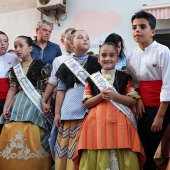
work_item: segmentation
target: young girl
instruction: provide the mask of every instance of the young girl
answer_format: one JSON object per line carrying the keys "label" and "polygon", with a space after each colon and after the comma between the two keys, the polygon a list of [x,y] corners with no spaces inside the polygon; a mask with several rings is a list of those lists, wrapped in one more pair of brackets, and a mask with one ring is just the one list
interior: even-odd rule
{"label": "young girl", "polygon": [[[100,48],[98,60],[102,67],[101,73],[107,81],[112,87],[107,88],[103,88],[100,92],[93,82],[89,77],[85,86],[85,90],[83,100],[85,108],[92,108],[83,123],[80,131],[73,161],[79,170],[87,170],[91,169],[96,170],[105,170],[109,169],[114,170],[138,170],[143,166],[145,159],[145,154],[138,135],[137,130],[134,125],[135,124],[132,112],[128,116],[129,112],[126,106],[123,107],[126,108],[126,112],[122,112],[119,107],[118,109],[119,104],[117,105],[111,103],[110,100],[129,106],[134,106],[136,103],[136,101],[140,96],[135,92],[131,82],[131,76],[123,72],[115,70],[115,66],[119,59],[117,49],[115,45],[111,43],[104,43]],[[106,83],[100,81],[101,85]],[[117,91],[113,90],[113,85],[116,90]]]}
{"label": "young girl", "polygon": [[[72,159],[74,151],[76,145],[76,141],[77,135],[81,125],[86,113],[86,109],[82,103],[82,99],[84,88],[83,82],[80,78],[86,77],[86,74],[92,74],[92,73],[100,70],[101,68],[97,60],[97,58],[93,57],[87,55],[87,52],[90,46],[89,38],[86,32],[82,30],[74,30],[71,34],[71,46],[73,47],[75,55],[74,54],[73,59],[71,59],[61,65],[56,75],[59,80],[58,82],[56,99],[55,116],[54,122],[58,128],[58,134],[56,143],[55,166],[55,170],[74,170],[75,168],[74,163],[73,165]],[[76,74],[77,69],[79,73]]]}
{"label": "young girl", "polygon": [[0,119],[0,123],[4,125],[0,137],[0,170],[16,170],[23,169],[50,170],[52,165],[52,159],[49,153],[48,137],[49,137],[51,127],[41,112],[40,103],[40,98],[38,101],[37,96],[39,97],[45,89],[46,84],[51,70],[51,66],[39,60],[32,59],[30,54],[33,47],[32,38],[24,36],[20,36],[15,39],[14,43],[15,51],[18,57],[22,59],[21,63],[17,64],[17,65],[10,69],[9,74],[10,88],[8,92],[2,115]]}

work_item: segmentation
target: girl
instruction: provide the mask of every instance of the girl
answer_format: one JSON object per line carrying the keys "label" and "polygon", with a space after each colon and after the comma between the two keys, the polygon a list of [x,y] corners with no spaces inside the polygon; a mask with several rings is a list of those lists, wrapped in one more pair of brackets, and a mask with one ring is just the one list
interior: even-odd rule
{"label": "girl", "polygon": [[[101,73],[107,81],[112,87],[114,86],[117,92],[111,88],[103,88],[100,93],[98,89],[94,84],[92,80],[89,77],[85,86],[84,98],[83,100],[85,108],[92,108],[83,123],[80,131],[73,161],[77,165],[77,169],[83,170],[87,170],[91,169],[96,170],[104,170],[108,169],[115,170],[138,170],[142,167],[145,160],[145,156],[144,151],[137,133],[137,131],[132,121],[127,115],[127,111],[123,112],[119,109],[117,105],[113,105],[110,100],[121,103],[128,106],[134,106],[136,103],[136,101],[140,96],[135,92],[131,82],[131,76],[121,71],[116,71],[115,66],[119,59],[117,49],[115,45],[111,43],[104,43],[100,48],[98,60],[102,67]],[[131,113],[130,118],[134,115],[130,112]]]}
{"label": "girl", "polygon": [[121,36],[117,34],[113,33],[111,33],[105,40],[105,42],[109,42],[114,43],[117,47],[118,52],[119,60],[116,64],[115,68],[119,70],[120,69],[124,70],[125,68],[126,70],[126,56],[124,50],[125,50],[124,43],[124,42]]}
{"label": "girl", "polygon": [[[75,30],[71,32],[71,46],[73,47],[75,55],[74,54],[73,59],[71,59],[62,64],[56,74],[59,80],[58,82],[56,99],[55,116],[54,122],[58,128],[58,134],[56,143],[55,166],[55,170],[74,170],[75,168],[74,163],[73,165],[72,159],[74,151],[76,144],[76,138],[82,122],[86,114],[86,110],[82,103],[82,99],[84,88],[83,81],[79,77],[84,78],[87,73],[91,74],[92,73],[100,70],[100,66],[97,60],[97,58],[93,57],[87,55],[87,52],[90,46],[89,38],[86,32],[82,30]],[[79,74],[75,74],[78,69]]]}
{"label": "girl", "polygon": [[[0,123],[4,125],[0,137],[0,169],[5,170],[17,170],[21,169],[50,170],[52,165],[52,159],[48,151],[49,151],[48,139],[50,132],[50,125],[42,114],[39,106],[41,102],[36,97],[44,91],[51,70],[51,66],[39,60],[32,59],[30,54],[33,47],[32,38],[24,36],[20,36],[15,39],[14,43],[15,51],[18,57],[22,59],[21,63],[17,65],[10,69],[9,74],[10,88],[8,92],[6,100],[3,111],[3,115],[0,119]],[[13,102],[10,111],[9,110],[13,98]]]}

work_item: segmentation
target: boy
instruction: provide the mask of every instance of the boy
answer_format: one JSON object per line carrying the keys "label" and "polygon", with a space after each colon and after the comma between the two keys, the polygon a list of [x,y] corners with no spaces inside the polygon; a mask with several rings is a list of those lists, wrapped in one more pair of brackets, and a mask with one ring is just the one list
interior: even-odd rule
{"label": "boy", "polygon": [[4,32],[0,31],[0,115],[1,115],[3,111],[3,107],[5,102],[6,96],[9,89],[8,71],[10,68],[19,63],[20,59],[15,55],[14,54],[6,53],[9,45],[8,41],[8,37]]}
{"label": "boy", "polygon": [[170,121],[170,109],[169,105],[170,97],[170,60],[170,53],[169,49],[165,46],[154,41],[153,42],[153,37],[155,34],[156,19],[153,15],[144,11],[139,11],[133,15],[131,19],[132,25],[132,33],[134,40],[138,43],[138,47],[131,52],[127,59],[127,69],[133,78],[134,83],[135,87],[139,89],[139,92],[142,98],[138,100],[137,108],[138,124],[138,130],[147,158],[143,170],[156,170],[156,165],[153,160],[154,155],[160,141]]}
{"label": "boy", "polygon": [[55,58],[52,64],[53,67],[50,78],[49,79],[45,92],[43,96],[43,98],[41,102],[42,108],[44,112],[46,115],[50,115],[51,113],[51,109],[50,104],[47,103],[48,100],[50,96],[51,96],[54,89],[57,85],[57,79],[55,75],[60,65],[67,60],[71,58],[72,58],[73,54],[73,50],[71,46],[70,47],[70,43],[71,31],[75,30],[73,29],[75,28],[68,28],[64,30],[63,31],[61,35],[61,41],[62,43],[65,47],[65,52],[62,56]]}

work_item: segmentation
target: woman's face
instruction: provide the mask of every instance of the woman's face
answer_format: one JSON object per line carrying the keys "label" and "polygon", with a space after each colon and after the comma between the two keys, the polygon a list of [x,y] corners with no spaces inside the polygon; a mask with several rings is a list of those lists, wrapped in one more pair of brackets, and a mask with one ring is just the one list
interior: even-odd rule
{"label": "woman's face", "polygon": [[121,49],[121,45],[122,45],[120,41],[117,46],[118,54],[119,56]]}

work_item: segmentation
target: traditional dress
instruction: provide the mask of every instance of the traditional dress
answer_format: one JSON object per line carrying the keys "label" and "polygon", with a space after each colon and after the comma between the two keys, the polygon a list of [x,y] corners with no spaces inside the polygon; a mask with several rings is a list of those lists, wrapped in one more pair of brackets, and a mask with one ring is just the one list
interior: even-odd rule
{"label": "traditional dress", "polygon": [[[74,163],[73,165],[72,159],[77,141],[77,135],[81,126],[83,120],[86,114],[86,108],[83,106],[82,101],[83,94],[84,90],[84,85],[80,83],[80,82],[69,69],[64,63],[60,66],[60,67],[56,75],[59,80],[57,90],[60,91],[66,91],[65,96],[61,109],[61,125],[58,130],[58,134],[55,149],[56,147],[55,160],[55,170],[74,170],[75,168]],[[74,59],[81,64],[86,69],[89,74],[91,74],[101,69],[101,67],[98,62],[97,58],[86,55],[81,57],[73,56]]]}
{"label": "traditional dress", "polygon": [[139,47],[138,47],[131,52],[127,58],[127,70],[132,77],[133,83],[134,81],[135,88],[139,88],[142,99],[145,107],[145,111],[142,116],[142,118],[138,120],[138,132],[144,148],[146,155],[147,159],[144,166],[143,170],[156,170],[156,165],[153,159],[157,148],[170,121],[170,108],[169,106],[163,118],[162,130],[155,133],[151,131],[151,127],[160,105],[160,102],[166,102],[170,101],[170,77],[169,79],[170,73],[170,50],[165,46],[155,41],[143,50]]}
{"label": "traditional dress", "polygon": [[[15,96],[12,106],[10,110],[11,116],[9,120],[5,120],[3,116],[1,116],[0,121],[1,124],[4,124],[0,137],[0,169],[3,170],[12,170],[10,169],[17,170],[21,169],[36,170],[50,170],[52,165],[52,159],[49,150],[48,138],[49,138],[51,127],[45,118],[39,110],[35,105],[28,97],[22,89],[18,82],[14,72],[13,67],[9,72],[10,87],[17,87],[18,92]],[[33,60],[28,70],[22,70],[27,72],[27,77],[35,88],[41,95],[43,91],[44,92],[47,81],[50,74],[51,69],[50,65],[40,61]]]}
{"label": "traditional dress", "polygon": [[[137,130],[130,119],[115,106],[109,101],[103,100],[102,102],[92,108],[83,122],[79,135],[77,144],[73,160],[77,168],[81,170],[87,170],[91,169],[96,170],[105,170],[109,169],[114,170],[139,170],[139,163],[141,168],[144,164],[145,158],[145,154],[137,132]],[[114,86],[120,94],[130,96],[135,98],[139,98],[139,95],[135,92],[131,82],[131,77],[127,74],[123,72],[113,70],[107,71],[102,70],[102,74],[108,81],[112,86],[114,81]],[[100,93],[99,91],[92,81],[89,78],[85,87],[84,100],[86,100]]]}

